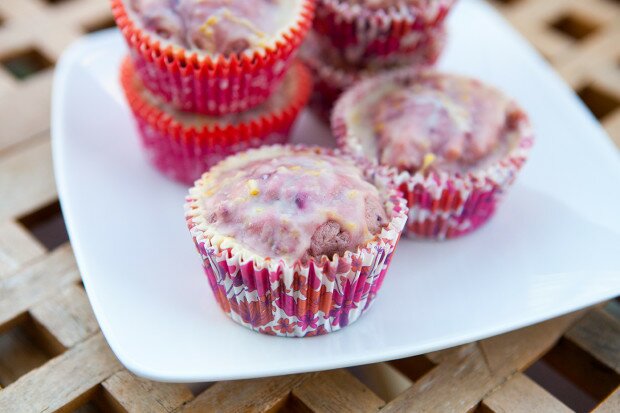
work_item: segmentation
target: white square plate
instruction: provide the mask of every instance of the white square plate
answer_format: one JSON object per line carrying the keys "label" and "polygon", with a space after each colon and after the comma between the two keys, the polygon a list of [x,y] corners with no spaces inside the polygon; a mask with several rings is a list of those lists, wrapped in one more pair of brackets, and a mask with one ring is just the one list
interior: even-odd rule
{"label": "white square plate", "polygon": [[[538,139],[530,160],[496,216],[479,231],[462,239],[441,243],[402,241],[382,290],[370,312],[341,332],[308,339],[275,338],[254,333],[232,322],[217,308],[185,225],[182,206],[187,189],[162,177],[146,163],[118,81],[118,68],[126,49],[117,31],[110,31],[84,38],[69,49],[57,69],[53,101],[53,150],[58,188],[68,229],[84,283],[103,333],[121,362],[136,374],[161,381],[204,381],[247,378],[335,368],[400,358],[461,344],[547,319],[620,294],[620,163],[617,151],[593,117],[555,73],[501,17],[483,2],[462,0],[449,20],[450,42],[440,66],[447,70],[473,75],[498,86],[519,100],[531,115]],[[295,141],[332,144],[327,129],[305,113],[295,132]]]}

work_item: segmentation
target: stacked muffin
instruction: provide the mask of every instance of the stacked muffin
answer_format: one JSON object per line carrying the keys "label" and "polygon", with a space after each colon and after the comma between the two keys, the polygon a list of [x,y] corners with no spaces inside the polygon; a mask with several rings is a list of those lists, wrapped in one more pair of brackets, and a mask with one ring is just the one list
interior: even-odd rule
{"label": "stacked muffin", "polygon": [[315,82],[315,90],[312,96],[312,106],[324,119],[328,118],[334,102],[343,91],[359,80],[385,70],[415,66],[428,66],[434,64],[443,49],[446,39],[445,19],[456,0],[319,0],[313,30],[302,50],[302,58],[312,71]]}
{"label": "stacked muffin", "polygon": [[182,182],[190,183],[211,166],[232,153],[264,144],[286,142],[291,125],[306,102],[311,91],[311,80],[306,68],[293,60],[311,25],[316,0],[262,0],[250,2],[242,0],[112,0],[112,8],[115,19],[129,46],[130,54],[122,66],[121,81],[138,124],[144,147],[151,162],[166,175]]}

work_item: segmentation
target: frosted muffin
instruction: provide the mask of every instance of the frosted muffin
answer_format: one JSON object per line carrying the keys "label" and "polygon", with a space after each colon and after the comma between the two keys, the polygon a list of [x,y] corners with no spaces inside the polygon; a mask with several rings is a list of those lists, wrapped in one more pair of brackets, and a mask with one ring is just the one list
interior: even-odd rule
{"label": "frosted muffin", "polygon": [[311,24],[314,11],[314,0],[259,0],[250,2],[241,0],[112,0],[112,7],[116,22],[124,35],[139,76],[150,91],[178,109],[212,115],[220,115],[244,111],[261,103],[267,98],[282,79]]}
{"label": "frosted muffin", "polygon": [[314,89],[311,96],[310,105],[315,112],[324,120],[328,122],[334,104],[343,91],[352,86],[360,80],[368,78],[385,70],[400,67],[431,67],[438,59],[445,45],[446,35],[444,27],[433,30],[432,34],[422,36],[420,43],[414,52],[409,53],[402,61],[389,63],[382,59],[380,65],[374,68],[372,64],[364,69],[349,66],[339,53],[321,44],[319,36],[311,32],[300,51],[300,58],[312,72],[314,83]]}
{"label": "frosted muffin", "polygon": [[348,65],[365,68],[394,65],[405,62],[414,54],[439,40],[434,38],[443,34],[445,19],[456,0],[319,0],[313,29],[320,37],[324,48],[333,50],[333,54],[339,54]]}
{"label": "frosted muffin", "polygon": [[515,138],[513,125],[520,112],[511,107],[515,104],[497,89],[487,86],[474,79],[429,73],[419,75],[412,84],[401,83],[402,87],[385,92],[371,111],[372,132],[376,138],[379,162],[414,173],[424,169],[460,173],[482,168],[507,154],[508,150]]}
{"label": "frosted muffin", "polygon": [[[203,175],[190,192],[186,209],[188,225],[204,261],[206,271],[219,304],[234,320],[255,330],[272,334],[295,336],[322,334],[342,328],[359,317],[371,302],[381,284],[407,216],[405,203],[378,168],[361,169],[349,158],[318,148],[272,146],[242,153],[227,159]],[[241,306],[265,306],[265,319],[257,320],[248,319]],[[239,296],[227,289],[228,284],[238,287],[243,284],[247,293]],[[288,331],[279,331],[283,324],[294,326]]]}
{"label": "frosted muffin", "polygon": [[269,99],[258,106],[243,113],[225,115],[217,117],[179,111],[149,92],[137,75],[130,60],[126,58],[121,69],[121,82],[138,127],[142,144],[149,161],[160,171],[168,177],[190,185],[205,171],[226,157],[237,152],[267,144],[284,143],[288,141],[290,130],[300,112],[308,101],[312,87],[311,77],[307,69],[300,63],[295,64]]}
{"label": "frosted muffin", "polygon": [[236,240],[243,248],[261,256],[293,263],[298,260],[306,262],[311,258],[319,259],[324,255],[331,258],[349,251],[353,252],[373,238],[388,221],[377,187],[365,180],[360,170],[349,161],[324,154],[299,152],[301,153],[246,162],[238,169],[235,165],[232,169],[219,168],[203,177],[204,214],[214,231]]}
{"label": "frosted muffin", "polygon": [[526,115],[516,102],[494,88],[475,79],[429,71],[409,71],[394,73],[368,81],[346,93],[338,103],[332,121],[340,146],[348,151],[360,154],[378,163],[392,167],[393,174],[408,198],[410,213],[407,229],[410,235],[442,239],[465,234],[480,226],[493,214],[501,197],[512,183],[525,161],[533,140],[531,128]]}
{"label": "frosted muffin", "polygon": [[131,9],[145,30],[180,47],[199,50],[213,54],[222,54],[226,56],[264,47],[284,28],[294,19],[295,7],[299,6],[299,1],[283,0],[255,0],[251,2],[243,0],[128,0]]}

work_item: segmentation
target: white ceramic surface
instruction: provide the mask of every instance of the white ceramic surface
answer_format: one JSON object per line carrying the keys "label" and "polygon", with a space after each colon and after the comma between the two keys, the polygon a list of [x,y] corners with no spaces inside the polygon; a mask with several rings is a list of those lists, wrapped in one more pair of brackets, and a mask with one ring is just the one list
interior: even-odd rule
{"label": "white ceramic surface", "polygon": [[[402,241],[383,287],[371,311],[341,332],[309,339],[287,339],[258,335],[232,322],[217,308],[184,223],[182,205],[187,189],[162,177],[147,164],[140,150],[134,126],[118,82],[118,66],[126,51],[118,33],[110,31],[80,39],[64,56],[57,69],[53,101],[53,150],[58,190],[77,261],[97,319],[113,351],[128,368],[139,375],[163,381],[203,381],[246,378],[335,368],[398,358],[454,346],[544,320],[620,294],[620,163],[618,152],[592,116],[554,72],[489,6],[479,2],[462,0],[449,20],[451,40],[440,67],[475,76],[498,86],[518,99],[530,113],[538,136],[530,161],[492,222],[468,237],[443,243]],[[327,130],[306,113],[295,131],[295,141],[333,144]]]}

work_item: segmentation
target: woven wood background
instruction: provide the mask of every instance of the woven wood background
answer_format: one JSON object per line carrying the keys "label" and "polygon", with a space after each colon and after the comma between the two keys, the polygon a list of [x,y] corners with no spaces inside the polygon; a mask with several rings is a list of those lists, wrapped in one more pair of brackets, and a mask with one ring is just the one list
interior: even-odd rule
{"label": "woven wood background", "polygon": [[[620,412],[620,304],[617,300],[525,329],[445,351],[387,363],[333,371],[256,380],[212,383],[199,386],[154,383],[135,377],[119,364],[102,337],[83,289],[59,209],[52,170],[49,135],[51,79],[54,65],[65,47],[82,34],[113,26],[106,0],[0,0],[0,412],[99,412],[301,411],[306,412],[378,411],[451,412],[566,412],[573,411]],[[496,0],[492,3],[532,42],[572,86],[620,146],[620,0]]]}

